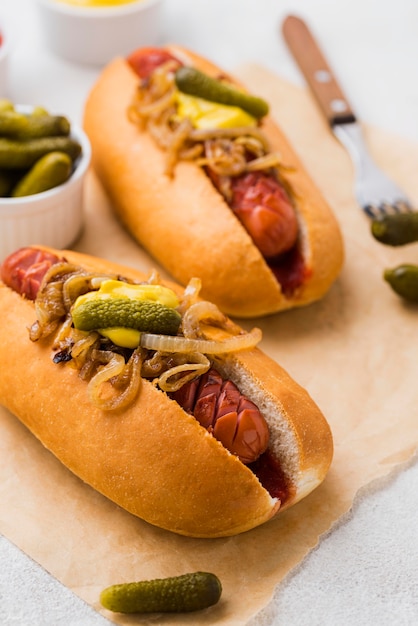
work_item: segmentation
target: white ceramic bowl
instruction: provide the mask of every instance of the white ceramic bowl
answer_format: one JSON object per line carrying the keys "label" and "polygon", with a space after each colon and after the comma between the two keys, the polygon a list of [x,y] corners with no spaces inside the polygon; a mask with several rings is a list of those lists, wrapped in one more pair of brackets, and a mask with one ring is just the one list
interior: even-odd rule
{"label": "white ceramic bowl", "polygon": [[156,44],[160,29],[160,11],[163,0],[139,0],[115,6],[101,7],[82,7],[70,5],[58,0],[37,0],[40,23],[45,43],[53,53],[69,61],[89,65],[101,66],[118,56],[125,56],[136,48]]}
{"label": "white ceramic bowl", "polygon": [[9,28],[4,19],[0,17],[0,36],[1,40],[0,47],[0,98],[9,96],[9,63],[11,43],[11,37]]}
{"label": "white ceramic bowl", "polygon": [[38,244],[54,247],[59,249],[69,247],[74,243],[81,231],[84,223],[83,192],[84,181],[91,159],[91,148],[89,140],[82,129],[72,123],[71,128],[71,136],[81,144],[82,152],[76,163],[75,171],[65,183],[47,191],[29,196],[14,198],[0,198],[0,264],[7,255],[21,247]]}

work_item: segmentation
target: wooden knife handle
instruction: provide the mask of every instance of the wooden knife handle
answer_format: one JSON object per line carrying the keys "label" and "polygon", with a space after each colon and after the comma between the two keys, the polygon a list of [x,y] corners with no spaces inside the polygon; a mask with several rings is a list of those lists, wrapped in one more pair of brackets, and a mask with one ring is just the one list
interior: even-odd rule
{"label": "wooden knife handle", "polygon": [[289,47],[308,83],[323,113],[331,126],[342,123],[356,122],[356,118],[330,67],[323,54],[304,21],[296,16],[288,16],[283,23],[283,35]]}

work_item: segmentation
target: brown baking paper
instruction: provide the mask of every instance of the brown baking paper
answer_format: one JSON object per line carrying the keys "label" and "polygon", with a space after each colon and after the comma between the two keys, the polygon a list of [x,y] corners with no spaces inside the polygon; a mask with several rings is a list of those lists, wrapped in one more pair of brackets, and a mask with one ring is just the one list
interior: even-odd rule
{"label": "brown baking paper", "polygon": [[[328,130],[309,94],[252,65],[241,68],[239,75],[254,91],[272,102],[272,113],[278,119],[335,211],[345,238],[346,260],[341,276],[321,303],[254,322],[263,329],[262,348],[280,362],[310,393],[330,422],[335,437],[335,457],[324,484],[302,502],[264,526],[236,537],[212,540],[188,539],[163,531],[129,515],[72,475],[8,412],[0,409],[1,448],[0,483],[0,532],[91,605],[118,624],[243,624],[268,603],[277,584],[300,562],[330,528],[351,506],[359,488],[387,474],[412,456],[418,444],[416,341],[418,308],[404,304],[382,279],[383,268],[403,262],[418,262],[418,244],[394,250],[372,240],[368,218],[360,211],[353,197],[352,166],[346,154]],[[101,589],[113,583],[174,575],[195,570],[213,571],[220,577],[223,587],[222,599],[216,606],[197,614],[174,616],[122,616],[101,610],[98,600]],[[75,248],[148,270],[151,265],[158,268],[119,226],[96,179],[91,174],[86,190],[86,228]],[[378,161],[392,174],[414,200],[418,201],[418,180],[415,169],[418,162],[418,146],[370,127],[366,129],[367,139]]]}

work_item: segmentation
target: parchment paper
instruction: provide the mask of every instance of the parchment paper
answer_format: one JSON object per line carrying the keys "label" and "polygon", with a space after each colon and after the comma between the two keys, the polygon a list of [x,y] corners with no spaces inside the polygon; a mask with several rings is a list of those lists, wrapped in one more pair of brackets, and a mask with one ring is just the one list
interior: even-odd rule
{"label": "parchment paper", "polygon": [[[0,532],[106,617],[119,624],[243,624],[268,603],[276,586],[350,507],[359,488],[389,473],[412,456],[418,444],[416,331],[418,326],[418,308],[403,303],[382,280],[383,269],[404,262],[418,263],[418,244],[393,250],[372,240],[368,218],[360,211],[353,197],[351,161],[326,126],[308,93],[275,77],[259,66],[249,65],[237,72],[252,90],[272,102],[272,110],[335,211],[345,238],[346,260],[342,274],[327,296],[320,302],[301,309],[242,324],[248,327],[257,324],[265,332],[261,347],[282,364],[309,391],[330,422],[335,438],[335,457],[325,483],[302,502],[268,524],[234,538],[207,540],[186,539],[152,527],[129,515],[74,477],[8,412],[0,408]],[[218,605],[198,614],[174,616],[126,617],[104,611],[98,601],[100,590],[112,583],[173,575],[196,570],[212,571],[221,578],[224,593]],[[96,179],[90,174],[86,188],[86,227],[75,248],[145,269],[159,266],[146,255],[119,226]],[[412,198],[418,203],[418,146],[369,127],[365,131],[373,153]]]}

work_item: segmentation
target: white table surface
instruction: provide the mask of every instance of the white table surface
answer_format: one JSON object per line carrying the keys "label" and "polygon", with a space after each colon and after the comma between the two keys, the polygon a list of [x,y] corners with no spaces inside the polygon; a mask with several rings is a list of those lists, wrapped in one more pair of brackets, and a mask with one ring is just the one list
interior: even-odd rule
{"label": "white table surface", "polygon": [[[302,85],[304,81],[279,34],[280,22],[290,12],[305,18],[318,36],[355,110],[363,121],[418,142],[418,0],[240,0],[165,0],[161,42],[175,42],[192,48],[230,70],[245,62],[259,62],[281,77]],[[368,488],[357,497],[351,512],[337,524],[291,575],[277,588],[273,602],[252,621],[250,625],[323,626],[409,626],[418,624],[418,464],[413,461],[396,474]],[[16,38],[11,61],[11,95],[15,102],[42,104],[65,114],[80,122],[84,99],[99,70],[65,63],[49,53],[41,39],[33,0],[0,0],[0,15],[10,20],[15,28]],[[0,537],[0,621],[1,625],[62,626],[99,626],[109,623],[3,537]]]}

